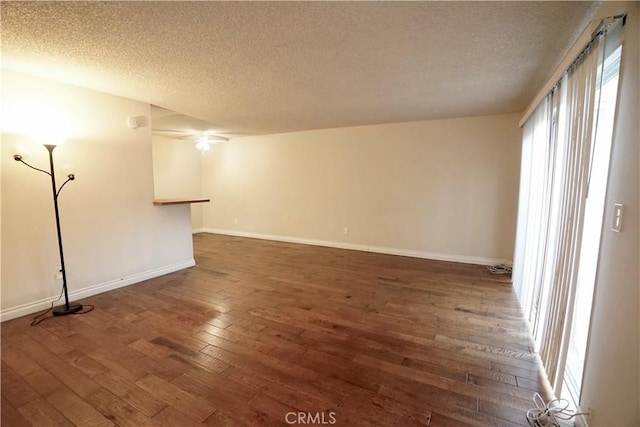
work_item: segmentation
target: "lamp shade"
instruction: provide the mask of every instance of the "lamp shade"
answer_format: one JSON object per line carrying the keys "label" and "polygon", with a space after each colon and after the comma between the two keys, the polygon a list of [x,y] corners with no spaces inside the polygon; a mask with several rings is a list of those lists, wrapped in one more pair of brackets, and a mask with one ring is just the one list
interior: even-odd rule
{"label": "lamp shade", "polygon": [[30,131],[31,135],[35,142],[44,145],[51,145],[55,146],[63,144],[67,139],[70,133],[68,122],[62,115],[50,114],[47,116],[42,118],[38,121],[34,121],[33,126]]}
{"label": "lamp shade", "polygon": [[32,137],[34,140],[36,142],[43,145],[51,145],[55,146],[63,144],[67,138],[67,133],[62,131],[59,129],[41,129],[32,132]]}

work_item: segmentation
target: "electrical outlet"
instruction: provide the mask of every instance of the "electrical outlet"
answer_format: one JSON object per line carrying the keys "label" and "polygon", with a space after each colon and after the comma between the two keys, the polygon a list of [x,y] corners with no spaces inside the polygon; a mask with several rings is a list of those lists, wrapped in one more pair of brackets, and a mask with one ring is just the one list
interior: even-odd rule
{"label": "electrical outlet", "polygon": [[62,277],[62,273],[63,272],[59,271],[54,274],[54,279],[57,280],[62,280],[63,276]]}
{"label": "electrical outlet", "polygon": [[237,225],[238,223],[238,219],[236,218],[234,218],[234,224]]}
{"label": "electrical outlet", "polygon": [[617,203],[613,205],[613,217],[612,221],[611,230],[615,232],[620,232],[621,230],[623,214],[623,205]]}
{"label": "electrical outlet", "polygon": [[344,227],[343,229],[343,233],[346,235],[350,234],[349,233],[349,229],[348,227]]}

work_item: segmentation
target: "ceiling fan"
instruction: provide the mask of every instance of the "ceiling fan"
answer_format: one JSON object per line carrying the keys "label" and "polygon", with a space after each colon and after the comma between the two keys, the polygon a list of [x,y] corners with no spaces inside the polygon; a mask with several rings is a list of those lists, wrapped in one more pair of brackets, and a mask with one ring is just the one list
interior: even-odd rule
{"label": "ceiling fan", "polygon": [[157,129],[152,129],[153,134],[179,140],[190,140],[196,142],[196,148],[202,151],[206,151],[209,150],[211,145],[214,145],[219,143],[228,141],[228,138],[217,135],[215,133],[207,131],[185,131],[179,130]]}
{"label": "ceiling fan", "polygon": [[196,142],[196,147],[203,152],[209,150],[211,145],[221,142],[228,141],[228,138],[219,135],[219,131],[211,130],[213,126],[209,123],[183,114],[152,105],[151,110],[152,134],[174,139],[189,140]]}

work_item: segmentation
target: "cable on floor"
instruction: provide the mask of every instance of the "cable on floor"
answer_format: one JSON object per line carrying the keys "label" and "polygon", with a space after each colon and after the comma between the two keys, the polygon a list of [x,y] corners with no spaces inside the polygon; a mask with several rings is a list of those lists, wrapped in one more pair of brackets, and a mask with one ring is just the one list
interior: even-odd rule
{"label": "cable on floor", "polygon": [[[52,318],[54,315],[45,317],[53,308],[54,303],[60,300],[63,294],[63,289],[61,292],[57,299],[53,300],[49,308],[34,317],[31,322],[29,326],[33,326],[37,325],[45,320]],[[77,315],[89,313],[96,308],[92,305],[83,305],[83,310],[72,314]],[[85,307],[89,307],[86,310]]]}
{"label": "cable on floor", "polygon": [[528,410],[526,415],[529,423],[532,427],[561,427],[560,421],[568,421],[579,415],[588,415],[588,413],[576,412],[570,409],[569,408],[569,401],[565,399],[554,399],[548,402],[544,401],[540,394],[536,392],[533,397],[533,402],[536,407]]}
{"label": "cable on floor", "polygon": [[74,313],[74,315],[79,315],[88,313],[94,310],[96,308],[92,305],[83,305],[83,309],[85,307],[89,307],[88,309]]}
{"label": "cable on floor", "polygon": [[34,326],[40,323],[46,319],[53,316],[46,317],[42,317],[44,316],[50,312],[53,308],[54,303],[60,300],[61,299],[63,294],[64,288],[62,288],[60,294],[57,299],[51,301],[51,304],[49,308],[37,315],[33,318],[31,323],[30,326]]}
{"label": "cable on floor", "polygon": [[503,264],[500,264],[496,265],[488,266],[487,268],[491,273],[496,274],[511,274],[512,270],[512,267]]}

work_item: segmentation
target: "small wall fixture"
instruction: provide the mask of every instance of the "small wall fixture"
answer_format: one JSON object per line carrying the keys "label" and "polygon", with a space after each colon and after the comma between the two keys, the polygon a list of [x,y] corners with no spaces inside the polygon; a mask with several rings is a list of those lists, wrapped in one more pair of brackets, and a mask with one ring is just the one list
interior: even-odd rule
{"label": "small wall fixture", "polygon": [[129,117],[127,120],[127,124],[131,129],[135,129],[139,127],[140,125],[139,120],[135,117]]}

